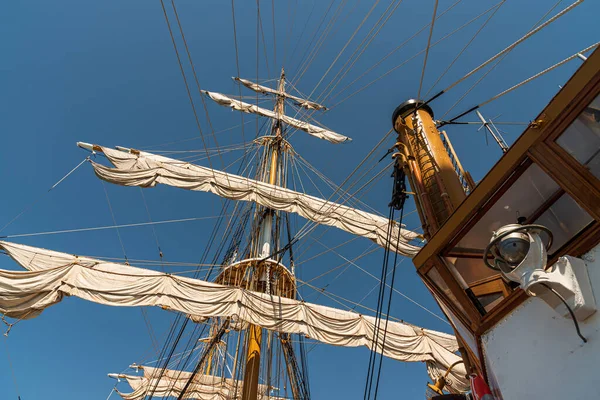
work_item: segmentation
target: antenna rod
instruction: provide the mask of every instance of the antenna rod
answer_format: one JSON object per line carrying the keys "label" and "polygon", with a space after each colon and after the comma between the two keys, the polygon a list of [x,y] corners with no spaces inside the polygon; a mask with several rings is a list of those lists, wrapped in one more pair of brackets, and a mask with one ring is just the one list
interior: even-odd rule
{"label": "antenna rod", "polygon": [[499,132],[495,132],[490,125],[491,125],[491,123],[487,121],[479,111],[480,110],[476,110],[476,113],[481,121],[483,125],[491,135],[504,153],[508,152],[508,146],[502,137]]}

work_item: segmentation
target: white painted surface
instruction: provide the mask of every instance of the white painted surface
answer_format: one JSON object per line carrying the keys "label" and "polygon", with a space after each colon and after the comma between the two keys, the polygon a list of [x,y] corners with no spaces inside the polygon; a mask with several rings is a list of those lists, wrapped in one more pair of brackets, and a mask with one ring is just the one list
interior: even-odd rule
{"label": "white painted surface", "polygon": [[[576,333],[573,321],[559,315],[543,301],[537,298],[530,298],[482,337],[482,343],[489,368],[495,376],[504,400],[519,400],[532,399],[557,400],[600,399],[600,380],[599,376],[600,348],[600,311],[596,313],[580,324],[582,334],[588,339],[588,343],[583,343]],[[592,287],[597,299],[600,292],[600,246],[598,246],[585,256]]]}

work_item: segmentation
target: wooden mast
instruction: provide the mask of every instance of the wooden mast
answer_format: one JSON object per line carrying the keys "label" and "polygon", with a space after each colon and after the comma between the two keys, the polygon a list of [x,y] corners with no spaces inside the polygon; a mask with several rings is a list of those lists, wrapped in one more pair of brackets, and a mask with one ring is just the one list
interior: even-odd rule
{"label": "wooden mast", "polygon": [[[258,396],[258,382],[260,370],[260,364],[262,333],[262,328],[256,325],[250,324],[248,328],[248,337],[246,363],[244,375],[242,400],[256,400]],[[277,183],[280,146],[282,135],[282,124],[280,119],[276,119],[273,129],[274,136],[270,142],[271,154],[268,182],[273,185]],[[260,247],[257,248],[255,257],[266,257],[273,253],[271,250],[271,232],[273,220],[273,210],[267,210],[259,235],[260,239],[259,241]],[[284,113],[284,103],[285,99],[283,95],[278,95],[274,111],[277,113],[278,117]],[[283,67],[277,90],[282,94],[285,90],[285,75]],[[267,276],[267,282],[271,277]]]}
{"label": "wooden mast", "polygon": [[415,200],[423,227],[425,237],[429,239],[442,225],[451,214],[460,204],[466,196],[462,182],[469,178],[459,176],[462,172],[458,160],[454,158],[449,141],[445,143],[442,135],[438,130],[434,121],[432,109],[421,101],[409,100],[396,108],[392,120],[395,130],[398,134],[398,141],[396,145],[402,158],[412,189],[416,195]]}

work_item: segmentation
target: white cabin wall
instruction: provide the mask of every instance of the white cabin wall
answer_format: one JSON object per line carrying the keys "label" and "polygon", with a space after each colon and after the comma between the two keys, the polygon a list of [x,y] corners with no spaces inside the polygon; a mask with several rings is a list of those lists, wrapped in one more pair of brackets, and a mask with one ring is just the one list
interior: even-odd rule
{"label": "white cabin wall", "polygon": [[[581,331],[589,343],[583,343],[576,333],[572,319],[561,317],[542,300],[535,298],[529,298],[499,323],[482,336],[482,343],[487,365],[497,382],[504,400],[545,399],[570,400],[587,399],[600,399],[600,386],[598,376],[600,357],[600,312],[597,312],[580,324]],[[600,294],[600,245],[582,257],[586,262],[592,286],[597,302]]]}

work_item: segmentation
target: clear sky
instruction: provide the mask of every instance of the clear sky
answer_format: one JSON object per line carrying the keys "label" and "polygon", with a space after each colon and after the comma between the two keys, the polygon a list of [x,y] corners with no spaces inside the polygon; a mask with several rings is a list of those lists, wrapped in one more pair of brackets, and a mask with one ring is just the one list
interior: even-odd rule
{"label": "clear sky", "polygon": [[[0,148],[0,180],[2,187],[0,227],[12,219],[88,155],[74,146],[76,141],[149,149],[186,151],[203,149],[159,1],[33,1],[4,3],[0,15],[0,127],[3,139]],[[106,399],[115,382],[105,374],[124,371],[130,363],[154,360],[148,331],[139,309],[111,308],[68,298],[35,319],[19,322],[0,346],[0,399],[18,398],[6,351],[8,347],[21,399]],[[400,102],[417,96],[423,63],[423,53],[351,98],[344,98],[426,48],[428,28],[341,93],[342,89],[430,21],[435,1],[405,0],[325,102],[332,110],[314,117],[328,127],[354,139],[350,144],[334,145],[299,132],[290,139],[298,153],[339,185],[391,127],[391,113]],[[374,3],[366,0],[335,0],[321,30],[314,35],[330,1],[260,1],[264,40],[260,36],[257,61],[257,2],[235,0],[235,8],[239,63],[242,78],[276,79],[282,64],[299,91],[319,97],[391,1],[381,1],[319,86],[315,87]],[[589,0],[515,49],[447,115],[452,117],[597,41],[599,2]],[[176,0],[178,10],[202,88],[236,95],[237,91],[230,77],[237,75],[231,1]],[[102,185],[87,163],[5,229],[1,235],[113,225]],[[449,85],[526,33],[557,2],[508,0],[429,95]],[[362,398],[369,355],[367,350],[318,345],[309,354],[311,388],[314,399]],[[531,121],[581,63],[575,60],[523,88],[483,107],[482,113],[499,121]],[[153,220],[217,216],[222,201],[209,194],[159,187],[143,191]],[[124,258],[115,229],[98,231],[15,238],[15,242],[84,255]],[[197,262],[208,241],[214,219],[156,226],[156,232],[166,261]],[[478,182],[501,155],[499,148],[475,126],[449,126],[447,130],[464,165]],[[427,377],[424,364],[406,364],[385,360],[380,398],[422,399]],[[431,49],[421,92],[426,92],[485,21],[489,12]],[[357,303],[378,283],[353,265],[316,279],[311,283]],[[139,189],[105,184],[118,225],[149,221]],[[435,42],[497,3],[493,1],[463,0],[436,22],[431,42]],[[149,226],[119,230],[129,259],[159,260],[153,231]],[[240,114],[208,103],[209,118],[216,132],[235,127],[217,135],[220,146],[242,143]],[[440,314],[407,258],[399,267],[395,288],[434,312]],[[449,325],[395,294],[391,315],[420,326],[450,332]],[[320,228],[299,248],[297,263],[325,250],[314,238],[331,247],[352,239],[348,233]],[[345,262],[343,258],[331,252],[298,266],[298,277],[307,281]],[[392,183],[386,172],[360,199],[385,215]],[[437,116],[443,116],[483,73],[459,85],[431,104]],[[339,18],[301,78],[300,61],[321,38],[323,27],[339,8]],[[151,326],[160,339],[167,333],[174,315],[155,309],[148,310]],[[371,248],[371,241],[360,239],[338,249],[349,260]],[[357,262],[360,267],[379,276],[383,251],[379,250]],[[305,300],[340,307],[337,303],[305,286],[300,291]],[[211,132],[188,67],[186,69],[204,131]],[[374,169],[355,188],[386,166],[377,156],[360,170]],[[522,131],[523,125],[504,125],[505,139],[511,144]],[[242,156],[239,151],[225,154],[223,161],[213,158],[216,169]],[[246,116],[245,139],[256,136],[256,121]],[[420,227],[416,212],[404,219],[410,229]],[[8,257],[0,258],[0,269],[19,269]],[[362,301],[366,307],[375,308],[377,289]],[[307,193],[319,195],[307,176],[301,171]],[[453,4],[452,0],[440,0],[438,14]],[[550,15],[554,15],[570,3],[564,0]],[[394,144],[391,136],[378,154]],[[322,184],[316,184],[327,195],[332,193]],[[411,202],[406,212],[415,210]]]}

